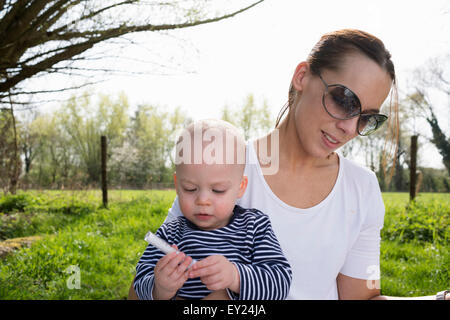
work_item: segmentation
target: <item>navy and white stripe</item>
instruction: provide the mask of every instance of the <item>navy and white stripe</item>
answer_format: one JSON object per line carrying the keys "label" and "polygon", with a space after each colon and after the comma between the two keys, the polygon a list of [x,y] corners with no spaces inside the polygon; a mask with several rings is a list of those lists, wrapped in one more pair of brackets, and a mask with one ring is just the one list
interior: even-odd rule
{"label": "navy and white stripe", "polygon": [[[180,250],[198,261],[212,255],[223,255],[231,262],[235,264],[240,273],[240,293],[236,294],[228,290],[230,297],[234,299],[247,300],[264,300],[285,299],[288,294],[292,278],[291,268],[283,254],[277,239],[272,229],[268,216],[256,209],[244,209],[235,205],[233,217],[228,225],[219,229],[208,231],[200,229],[184,217],[179,217],[173,221],[163,224],[155,233],[170,244],[176,244]],[[153,270],[158,260],[165,255],[158,249],[150,244],[146,249],[136,268],[136,276],[134,284],[135,291],[140,299],[152,299],[152,295],[154,276]],[[187,299],[200,299],[212,292],[198,278],[187,280],[182,288],[177,292],[177,296]]]}

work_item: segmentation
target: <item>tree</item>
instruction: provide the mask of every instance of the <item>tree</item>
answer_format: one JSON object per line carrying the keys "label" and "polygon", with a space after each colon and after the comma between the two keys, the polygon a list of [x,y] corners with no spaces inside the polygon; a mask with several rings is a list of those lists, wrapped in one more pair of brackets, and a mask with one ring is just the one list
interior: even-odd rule
{"label": "tree", "polygon": [[14,194],[20,173],[20,168],[21,164],[20,157],[18,154],[17,133],[15,125],[15,121],[10,110],[4,109],[0,109],[0,187],[3,189],[4,193],[10,192]]}
{"label": "tree", "polygon": [[122,145],[128,122],[127,118],[128,102],[124,94],[119,95],[116,101],[112,101],[109,97],[102,95],[99,96],[99,102],[96,107],[92,104],[89,96],[86,92],[83,99],[72,97],[59,114],[61,126],[69,136],[75,153],[79,158],[79,163],[88,175],[88,183],[96,183],[99,181],[100,169],[100,137],[103,135],[107,136],[108,146],[112,148]]}
{"label": "tree", "polygon": [[20,132],[21,140],[21,149],[24,157],[25,169],[25,178],[30,171],[32,163],[36,157],[42,144],[42,140],[38,138],[40,137],[39,130],[40,128],[36,127],[36,120],[39,116],[38,112],[32,110],[31,112],[26,114],[24,118],[21,122],[21,128]]}
{"label": "tree", "polygon": [[[443,158],[443,163],[450,175],[450,137],[448,137],[438,120],[437,113],[438,105],[432,102],[431,95],[433,90],[444,94],[447,99],[447,103],[450,103],[450,66],[449,61],[450,54],[445,57],[439,57],[429,60],[425,66],[416,69],[414,73],[414,82],[413,91],[407,96],[412,106],[425,118],[431,129],[432,137],[428,140],[434,144]],[[448,113],[445,114],[448,119]]]}
{"label": "tree", "polygon": [[398,192],[401,191],[405,191],[407,187],[404,169],[403,165],[405,156],[406,151],[404,147],[404,143],[402,138],[401,129],[399,129],[398,149],[396,157],[395,165],[395,169],[393,177],[394,190]]}
{"label": "tree", "polygon": [[175,109],[172,113],[164,111],[157,107],[148,105],[140,105],[131,121],[131,127],[127,138],[127,142],[123,147],[114,151],[112,167],[118,170],[125,178],[124,182],[139,187],[143,187],[149,183],[153,183],[172,182],[172,178],[174,163],[172,152],[175,146],[176,138],[176,134],[192,120],[184,116],[180,109]]}
{"label": "tree", "polygon": [[269,106],[265,100],[262,106],[256,106],[253,95],[249,94],[246,98],[244,103],[240,108],[231,109],[227,106],[223,106],[221,119],[232,123],[243,131],[245,140],[254,139],[268,133],[270,129],[274,126],[270,112]]}
{"label": "tree", "polygon": [[416,89],[416,92],[412,93],[408,97],[412,103],[416,105],[416,107],[423,111],[424,111],[426,120],[430,126],[432,131],[432,138],[428,140],[430,140],[436,147],[443,158],[443,163],[447,170],[450,175],[450,140],[443,131],[440,126],[437,118],[435,114],[433,106],[430,101],[426,96],[420,89]]}
{"label": "tree", "polygon": [[69,184],[69,180],[73,180],[72,176],[75,171],[75,161],[76,155],[71,142],[70,138],[63,128],[60,117],[54,114],[49,115],[45,114],[39,114],[30,124],[25,130],[30,131],[29,135],[34,136],[33,142],[27,142],[34,147],[31,153],[32,157],[30,164],[29,171],[26,175],[27,179],[27,183],[31,186],[44,187],[62,187]]}
{"label": "tree", "polygon": [[[0,103],[9,103],[7,98],[20,96],[34,91],[27,91],[23,85],[25,80],[48,73],[63,73],[79,71],[85,72],[87,68],[73,63],[88,60],[86,52],[98,44],[133,33],[142,32],[158,32],[190,27],[215,22],[232,17],[253,7],[262,1],[258,1],[238,10],[218,15],[212,14],[212,4],[219,2],[210,0],[174,1],[113,0],[109,1],[99,0],[88,1],[78,0],[11,0],[9,1],[0,1],[0,67]],[[20,103],[16,98],[15,103]]]}
{"label": "tree", "polygon": [[111,65],[104,70],[86,67],[86,62],[103,59],[107,53],[88,56],[88,52],[101,43],[107,43],[129,34],[143,32],[158,32],[186,28],[230,18],[253,7],[264,0],[255,2],[243,8],[226,13],[213,14],[210,5],[219,1],[207,0],[175,1],[161,2],[157,0],[91,0],[10,0],[0,2],[0,110],[2,105],[10,106],[15,140],[13,144],[3,144],[13,148],[13,152],[3,153],[12,155],[9,190],[15,191],[20,173],[21,163],[18,154],[18,141],[15,126],[14,105],[28,105],[30,95],[53,92],[76,88],[76,86],[69,88],[65,87],[27,90],[28,80],[54,73],[73,75],[77,74],[89,78],[88,71],[107,71],[112,69]]}

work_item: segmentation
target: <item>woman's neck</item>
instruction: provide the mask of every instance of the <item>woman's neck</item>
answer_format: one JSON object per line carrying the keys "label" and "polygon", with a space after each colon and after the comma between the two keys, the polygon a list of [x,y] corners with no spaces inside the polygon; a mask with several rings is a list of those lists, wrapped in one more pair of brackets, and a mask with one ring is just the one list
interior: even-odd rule
{"label": "woman's neck", "polygon": [[[296,130],[294,121],[291,115],[288,115],[284,121],[280,125],[278,129],[279,131],[279,143],[280,167],[284,167],[286,169],[295,171],[299,169],[305,170],[306,169],[314,169],[320,167],[327,166],[334,162],[332,154],[325,158],[320,158],[313,156],[306,151],[299,138]],[[272,131],[269,135],[273,135]]]}

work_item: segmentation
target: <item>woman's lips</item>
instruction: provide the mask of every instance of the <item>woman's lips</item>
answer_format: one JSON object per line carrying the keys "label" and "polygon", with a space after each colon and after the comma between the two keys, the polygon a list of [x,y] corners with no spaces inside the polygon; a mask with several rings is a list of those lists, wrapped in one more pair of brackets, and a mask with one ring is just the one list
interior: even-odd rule
{"label": "woman's lips", "polygon": [[322,132],[322,139],[327,146],[331,148],[335,148],[340,145],[340,141],[336,139],[336,138],[329,134],[323,131]]}

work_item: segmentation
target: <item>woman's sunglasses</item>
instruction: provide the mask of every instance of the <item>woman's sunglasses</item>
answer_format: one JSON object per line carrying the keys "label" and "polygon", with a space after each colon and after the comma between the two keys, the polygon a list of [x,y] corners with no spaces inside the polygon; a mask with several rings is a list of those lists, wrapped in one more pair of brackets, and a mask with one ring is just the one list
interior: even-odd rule
{"label": "woman's sunglasses", "polygon": [[357,126],[357,131],[359,135],[364,136],[370,135],[372,133],[382,126],[382,125],[388,118],[387,116],[382,114],[364,113],[361,112],[361,104],[359,99],[355,93],[343,85],[335,84],[328,85],[323,79],[320,74],[318,75],[325,86],[325,91],[322,98],[322,102],[325,109],[330,116],[336,119],[345,120],[359,116]]}

